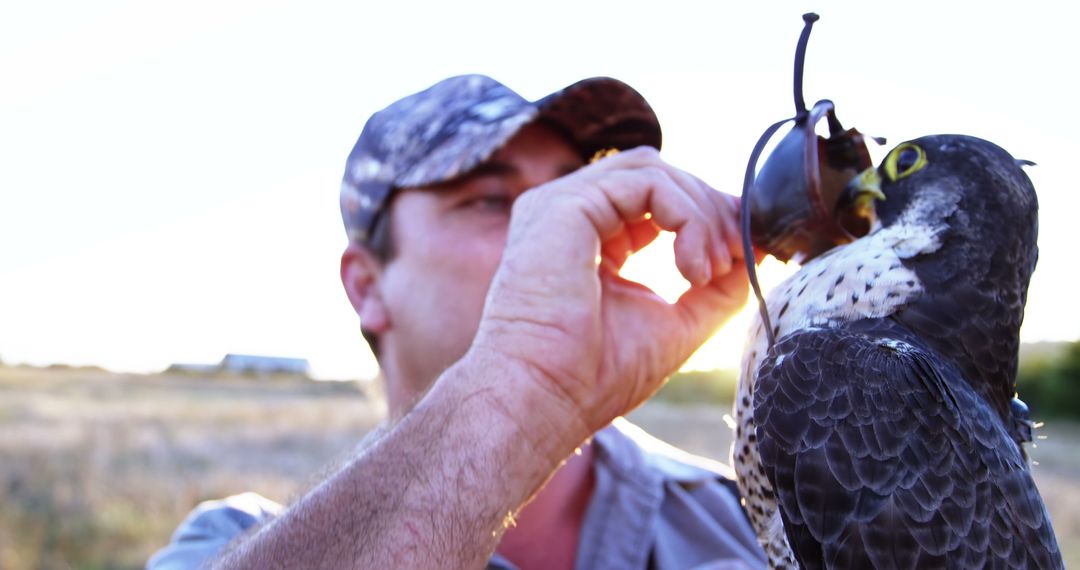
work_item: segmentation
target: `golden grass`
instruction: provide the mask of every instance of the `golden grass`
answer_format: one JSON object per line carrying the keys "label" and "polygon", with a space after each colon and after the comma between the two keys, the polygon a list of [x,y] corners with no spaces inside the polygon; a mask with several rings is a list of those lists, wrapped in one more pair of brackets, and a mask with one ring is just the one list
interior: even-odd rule
{"label": "golden grass", "polygon": [[356,385],[324,384],[301,380],[263,382],[256,379],[118,375],[95,371],[0,369],[0,527],[0,568],[14,570],[37,568],[141,568],[150,554],[165,543],[180,520],[200,501],[250,490],[285,501],[302,491],[325,463],[353,446],[381,417],[381,404],[364,398]]}
{"label": "golden grass", "polygon": [[[120,375],[97,370],[0,368],[0,568],[8,570],[67,568],[141,568],[148,556],[166,542],[178,523],[199,501],[251,490],[285,502],[311,486],[324,466],[352,448],[383,416],[381,401],[366,396],[358,385],[289,379],[212,378],[187,375]],[[1080,428],[1063,424],[1043,430],[1048,437],[1034,452],[1037,479],[1049,504],[1069,566],[1080,564]],[[712,406],[684,407],[652,402],[631,415],[631,419],[665,440],[705,456],[726,459],[731,433],[721,418],[728,410]]]}

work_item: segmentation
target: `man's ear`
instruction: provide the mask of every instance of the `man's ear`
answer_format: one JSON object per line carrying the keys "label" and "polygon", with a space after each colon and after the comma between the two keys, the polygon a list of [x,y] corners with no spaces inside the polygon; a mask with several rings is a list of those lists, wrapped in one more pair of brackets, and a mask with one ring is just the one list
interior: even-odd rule
{"label": "man's ear", "polygon": [[358,315],[364,330],[376,334],[381,334],[389,328],[390,320],[388,311],[377,286],[382,270],[382,265],[366,248],[351,242],[342,254],[340,272],[343,285],[351,304]]}

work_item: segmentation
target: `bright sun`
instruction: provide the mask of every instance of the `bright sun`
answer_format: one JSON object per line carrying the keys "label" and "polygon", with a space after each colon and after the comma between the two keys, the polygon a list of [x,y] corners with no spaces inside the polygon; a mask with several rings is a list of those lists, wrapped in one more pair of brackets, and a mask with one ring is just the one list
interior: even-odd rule
{"label": "bright sun", "polygon": [[[689,286],[675,268],[672,250],[674,234],[664,231],[653,243],[629,259],[619,274],[623,277],[644,284],[670,303],[674,302]],[[694,353],[684,365],[682,370],[734,369],[738,367],[750,322],[757,309],[756,301],[751,296],[746,306]],[[784,264],[769,256],[758,268],[758,277],[764,294],[797,271],[799,266],[793,263]]]}

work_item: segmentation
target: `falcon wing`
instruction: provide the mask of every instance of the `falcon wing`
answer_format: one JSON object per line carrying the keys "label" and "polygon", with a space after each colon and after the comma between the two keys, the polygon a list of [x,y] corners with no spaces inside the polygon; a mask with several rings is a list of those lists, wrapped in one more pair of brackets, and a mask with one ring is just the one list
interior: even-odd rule
{"label": "falcon wing", "polygon": [[760,365],[753,401],[761,461],[776,495],[789,543],[804,568],[979,568],[986,567],[1063,568],[1049,516],[1019,449],[997,415],[952,367],[921,345],[911,333],[892,320],[868,320],[829,329],[808,329],[781,338]]}

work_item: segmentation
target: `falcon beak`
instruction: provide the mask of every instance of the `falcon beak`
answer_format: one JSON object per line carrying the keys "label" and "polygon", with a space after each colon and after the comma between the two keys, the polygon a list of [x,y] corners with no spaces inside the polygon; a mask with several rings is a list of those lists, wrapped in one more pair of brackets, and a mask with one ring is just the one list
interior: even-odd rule
{"label": "falcon beak", "polygon": [[852,201],[856,203],[861,203],[868,206],[872,205],[872,199],[885,200],[886,197],[881,188],[881,179],[876,168],[867,168],[848,184],[844,191],[844,194],[853,193]]}
{"label": "falcon beak", "polygon": [[867,234],[875,227],[877,220],[874,204],[875,199],[884,201],[886,197],[881,188],[881,178],[876,168],[871,167],[863,171],[845,187],[838,198],[835,213],[836,219],[851,234],[857,238]]}

